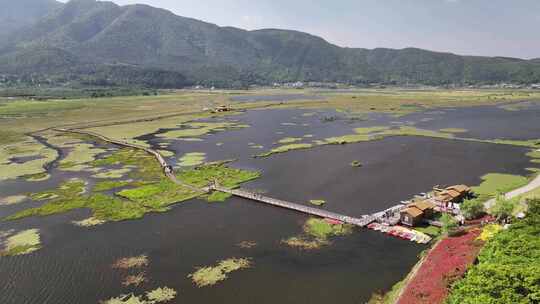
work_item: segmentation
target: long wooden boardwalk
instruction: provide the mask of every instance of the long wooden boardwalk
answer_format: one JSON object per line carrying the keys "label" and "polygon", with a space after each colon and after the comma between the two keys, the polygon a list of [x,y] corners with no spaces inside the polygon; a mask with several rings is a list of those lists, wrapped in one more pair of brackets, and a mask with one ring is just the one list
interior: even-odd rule
{"label": "long wooden boardwalk", "polygon": [[73,133],[77,134],[86,135],[98,138],[106,142],[125,147],[142,150],[156,158],[163,170],[166,177],[176,184],[186,187],[194,191],[199,192],[203,192],[204,190],[179,181],[173,171],[171,166],[167,163],[163,156],[157,151],[153,149],[139,145],[115,139],[106,137],[100,134],[90,131],[75,129],[54,128],[53,131]]}
{"label": "long wooden boardwalk", "polygon": [[147,147],[127,142],[106,137],[100,134],[90,131],[77,129],[57,128],[52,129],[59,132],[66,132],[87,135],[95,137],[107,142],[121,146],[142,150],[154,156],[164,170],[164,173],[170,180],[179,185],[187,187],[195,191],[202,192],[207,192],[213,190],[231,194],[238,197],[260,202],[279,207],[297,211],[307,214],[330,219],[362,227],[364,227],[378,219],[385,211],[370,215],[364,215],[360,218],[352,217],[316,208],[268,197],[255,193],[244,190],[233,190],[216,185],[212,185],[207,188],[197,188],[179,181],[162,155],[157,151]]}
{"label": "long wooden boardwalk", "polygon": [[244,190],[233,190],[216,185],[212,185],[209,189],[231,194],[235,196],[259,202],[304,213],[334,220],[362,227],[364,227],[377,219],[373,216],[363,216],[359,218],[352,217],[320,209],[298,204],[268,197],[255,193]]}

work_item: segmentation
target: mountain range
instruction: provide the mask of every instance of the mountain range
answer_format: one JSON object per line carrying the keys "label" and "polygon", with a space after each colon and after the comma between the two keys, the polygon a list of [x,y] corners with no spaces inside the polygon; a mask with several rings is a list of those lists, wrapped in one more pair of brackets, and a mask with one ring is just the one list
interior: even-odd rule
{"label": "mountain range", "polygon": [[64,4],[51,0],[18,0],[9,2],[0,14],[0,73],[4,82],[77,83],[97,85],[137,85],[153,87],[179,87],[195,84],[231,87],[278,82],[311,81],[318,82],[338,82],[356,84],[368,83],[473,84],[484,84],[505,82],[518,83],[540,83],[540,59],[530,60],[496,57],[461,56],[449,53],[434,52],[415,48],[398,49],[375,49],[345,48],[334,45],[319,37],[297,31],[270,29],[248,31],[231,27],[222,27],[194,19],[178,16],[169,11],[145,5],[120,6],[113,3],[90,0],[73,0]]}

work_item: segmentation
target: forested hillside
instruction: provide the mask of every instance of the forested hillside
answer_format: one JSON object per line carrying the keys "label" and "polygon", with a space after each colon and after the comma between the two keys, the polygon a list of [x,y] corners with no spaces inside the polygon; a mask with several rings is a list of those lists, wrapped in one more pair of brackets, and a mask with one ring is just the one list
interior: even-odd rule
{"label": "forested hillside", "polygon": [[[318,37],[301,32],[271,29],[251,31],[228,27],[221,27],[193,19],[178,16],[168,11],[144,5],[119,6],[111,2],[100,2],[92,0],[73,0],[65,4],[54,5],[55,9],[32,24],[19,29],[0,41],[0,70],[6,79],[53,83],[71,81],[109,84],[116,83],[157,86],[157,81],[142,81],[157,72],[165,80],[159,87],[176,87],[193,84],[202,84],[224,87],[299,81],[358,83],[372,83],[471,84],[510,82],[517,83],[540,83],[540,61],[534,60],[462,56],[410,48],[400,50],[388,49],[358,49],[338,47]],[[49,0],[31,0],[45,3]]]}

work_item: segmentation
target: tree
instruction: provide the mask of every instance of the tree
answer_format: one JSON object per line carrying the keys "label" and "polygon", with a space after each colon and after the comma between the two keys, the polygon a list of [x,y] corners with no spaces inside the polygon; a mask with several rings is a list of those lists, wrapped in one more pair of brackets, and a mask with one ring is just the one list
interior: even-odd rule
{"label": "tree", "polygon": [[449,234],[453,232],[456,227],[457,229],[458,224],[456,219],[452,216],[446,213],[445,213],[441,216],[440,220],[442,223],[442,232],[446,234]]}
{"label": "tree", "polygon": [[473,219],[477,218],[484,213],[485,209],[484,210],[484,205],[481,201],[477,200],[466,200],[462,203],[461,208],[460,208],[462,212],[466,219]]}
{"label": "tree", "polygon": [[495,216],[500,220],[505,219],[511,216],[514,209],[514,205],[510,200],[506,200],[501,198],[498,198],[496,202],[491,209],[491,213]]}

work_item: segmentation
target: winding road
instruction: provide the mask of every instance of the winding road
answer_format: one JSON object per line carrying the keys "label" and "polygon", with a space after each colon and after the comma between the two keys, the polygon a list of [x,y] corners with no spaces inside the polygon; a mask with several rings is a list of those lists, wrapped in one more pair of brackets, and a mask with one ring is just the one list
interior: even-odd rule
{"label": "winding road", "polygon": [[[504,195],[505,199],[509,200],[534,190],[540,187],[540,175],[539,175],[528,184],[522,187],[509,192]],[[484,205],[486,210],[491,208],[496,202],[497,201],[495,198],[487,201]]]}

